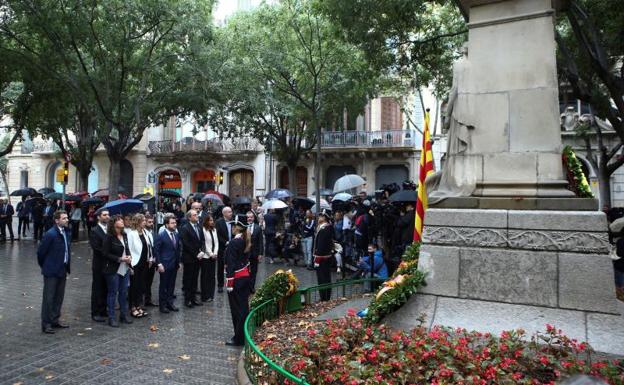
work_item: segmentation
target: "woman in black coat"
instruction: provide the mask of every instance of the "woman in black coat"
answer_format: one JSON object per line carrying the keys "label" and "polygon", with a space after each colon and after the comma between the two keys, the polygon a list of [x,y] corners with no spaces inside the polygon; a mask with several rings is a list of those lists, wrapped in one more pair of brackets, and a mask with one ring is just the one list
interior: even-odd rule
{"label": "woman in black coat", "polygon": [[225,251],[226,279],[226,285],[234,330],[234,336],[225,344],[231,346],[244,346],[244,322],[249,312],[249,306],[248,301],[251,290],[251,284],[249,262],[249,253],[251,249],[251,241],[245,225],[239,221],[235,221],[232,226],[233,238],[228,244]]}
{"label": "woman in black coat", "polygon": [[105,259],[103,271],[105,275],[108,289],[107,298],[108,315],[109,319],[108,323],[112,327],[120,327],[115,316],[115,304],[117,297],[120,308],[120,315],[119,322],[129,324],[133,322],[128,318],[128,305],[127,294],[129,281],[131,257],[128,244],[127,237],[124,231],[124,221],[121,216],[116,215],[108,222],[107,235],[102,247],[102,253]]}

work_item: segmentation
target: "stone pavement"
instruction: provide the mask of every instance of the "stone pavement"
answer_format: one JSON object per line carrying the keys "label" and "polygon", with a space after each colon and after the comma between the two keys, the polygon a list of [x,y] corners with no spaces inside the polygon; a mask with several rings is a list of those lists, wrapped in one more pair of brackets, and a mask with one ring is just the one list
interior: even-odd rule
{"label": "stone pavement", "polygon": [[[72,273],[68,279],[61,320],[70,324],[70,328],[58,331],[53,335],[43,335],[40,330],[40,315],[42,288],[42,278],[36,262],[35,245],[31,239],[20,242],[0,244],[0,384],[215,384],[235,384],[235,368],[241,349],[228,347],[223,344],[233,333],[226,295],[217,293],[215,302],[193,309],[181,307],[180,293],[181,273],[178,277],[176,292],[179,296],[175,304],[181,308],[179,313],[161,314],[154,308],[148,308],[149,317],[134,320],[133,324],[114,329],[104,324],[93,322],[90,318],[91,254],[87,242],[74,243],[72,255]],[[315,274],[302,268],[294,268],[303,288],[316,283]],[[284,265],[261,263],[259,281]],[[157,298],[158,279],[156,276],[152,290]],[[150,331],[152,324],[159,330]]]}

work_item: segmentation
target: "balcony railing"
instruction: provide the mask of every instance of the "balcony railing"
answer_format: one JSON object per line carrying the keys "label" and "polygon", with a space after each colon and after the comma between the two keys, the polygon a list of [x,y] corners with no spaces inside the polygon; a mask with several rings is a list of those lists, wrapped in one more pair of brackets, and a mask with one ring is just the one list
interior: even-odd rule
{"label": "balcony railing", "polygon": [[322,147],[357,147],[361,148],[392,147],[415,147],[416,130],[385,130],[381,131],[353,131],[331,132],[322,132]]}
{"label": "balcony railing", "polygon": [[56,143],[55,143],[51,140],[47,141],[43,141],[35,140],[33,143],[32,152],[34,153],[38,153],[42,154],[47,153],[53,153],[58,152],[61,150],[60,149]]}
{"label": "balcony railing", "polygon": [[230,153],[257,152],[262,150],[262,147],[257,139],[246,137],[227,139],[223,139],[199,140],[195,138],[189,137],[177,141],[173,140],[151,141],[148,144],[148,155],[157,155],[177,153],[209,152],[218,153]]}

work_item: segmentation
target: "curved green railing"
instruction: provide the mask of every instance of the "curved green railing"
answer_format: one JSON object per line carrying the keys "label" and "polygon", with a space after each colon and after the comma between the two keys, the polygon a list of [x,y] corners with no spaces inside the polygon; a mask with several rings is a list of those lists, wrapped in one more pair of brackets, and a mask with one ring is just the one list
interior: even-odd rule
{"label": "curved green railing", "polygon": [[282,314],[300,310],[303,306],[315,303],[320,300],[319,291],[332,289],[332,299],[350,297],[370,291],[370,286],[375,286],[385,280],[371,277],[363,279],[338,281],[333,283],[315,286],[299,290],[284,303],[280,304],[272,299],[264,302],[251,310],[245,321],[244,327],[245,339],[245,369],[249,379],[253,384],[266,383],[302,385],[310,385],[304,378],[299,378],[267,357],[255,344],[253,339],[256,329],[266,321],[277,318]]}

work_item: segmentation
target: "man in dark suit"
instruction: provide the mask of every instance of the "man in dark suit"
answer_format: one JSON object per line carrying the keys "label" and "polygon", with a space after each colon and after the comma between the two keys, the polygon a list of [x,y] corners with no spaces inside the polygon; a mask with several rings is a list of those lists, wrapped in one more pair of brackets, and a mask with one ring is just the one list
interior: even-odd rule
{"label": "man in dark suit", "polygon": [[215,224],[219,245],[217,263],[217,284],[219,293],[223,293],[225,268],[224,259],[224,254],[227,244],[232,238],[232,231],[231,224],[233,213],[231,208],[226,206],[222,210],[222,216],[224,217],[218,219]]}
{"label": "man in dark suit", "polygon": [[94,321],[99,322],[105,322],[108,316],[107,309],[107,293],[106,278],[103,269],[105,258],[102,253],[103,244],[106,239],[107,225],[110,218],[109,211],[105,209],[99,209],[97,212],[97,223],[93,228],[89,237],[89,242],[93,251],[92,264],[92,282],[91,305],[91,316]]}
{"label": "man in dark suit", "polygon": [[174,216],[169,216],[164,219],[165,228],[157,237],[154,244],[154,256],[156,260],[157,267],[160,274],[159,301],[160,312],[165,313],[172,311],[178,311],[179,309],[173,305],[173,294],[177,272],[180,266],[181,260],[181,243],[178,235],[176,231],[177,221]]}
{"label": "man in dark suit", "polygon": [[69,221],[67,213],[63,209],[54,213],[53,218],[55,225],[45,233],[37,250],[37,258],[44,280],[42,307],[41,313],[42,321],[42,332],[48,334],[55,334],[54,328],[67,328],[68,326],[60,322],[60,312],[64,297],[66,278],[70,273],[70,265],[71,253],[70,248],[71,240],[71,236],[67,227]]}
{"label": "man in dark suit", "polygon": [[183,279],[185,302],[185,306],[191,308],[203,305],[202,303],[197,301],[195,295],[197,290],[199,273],[199,262],[202,256],[199,254],[204,251],[205,245],[203,231],[198,222],[198,212],[192,209],[187,212],[186,217],[187,223],[180,228],[180,238],[182,245],[182,261],[184,265],[183,275]]}
{"label": "man in dark suit", "polygon": [[33,236],[35,241],[39,240],[43,237],[44,223],[44,216],[43,218],[44,210],[44,206],[41,202],[36,202],[32,210],[33,224]]}
{"label": "man in dark suit", "polygon": [[0,241],[5,242],[6,240],[6,227],[8,227],[11,242],[15,241],[14,240],[14,235],[12,227],[12,218],[14,214],[14,209],[9,200],[7,199],[2,200],[2,205],[0,205]]}
{"label": "man in dark suit", "polygon": [[277,249],[278,247],[276,238],[278,222],[278,218],[273,209],[269,209],[267,214],[264,217],[265,228],[264,232],[266,239],[266,249],[265,254],[267,257],[269,262],[273,263],[274,259],[277,255]]}
{"label": "man in dark suit", "polygon": [[43,211],[43,215],[44,231],[48,231],[53,225],[53,215],[56,210],[56,204],[50,201],[47,201],[47,203]]}
{"label": "man in dark suit", "polygon": [[249,258],[251,279],[251,292],[255,294],[255,285],[258,268],[258,264],[264,253],[264,246],[262,229],[255,221],[255,214],[251,211],[246,213],[247,223],[247,230],[250,236],[251,242],[251,249]]}

